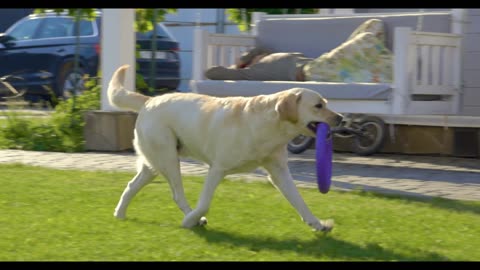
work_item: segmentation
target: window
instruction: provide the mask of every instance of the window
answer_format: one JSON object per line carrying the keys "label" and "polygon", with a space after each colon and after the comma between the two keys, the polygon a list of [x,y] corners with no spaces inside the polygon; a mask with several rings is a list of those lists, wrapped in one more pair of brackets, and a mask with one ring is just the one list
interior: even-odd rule
{"label": "window", "polygon": [[32,39],[35,32],[37,28],[41,21],[40,19],[30,19],[19,23],[7,34],[12,37],[16,40],[23,40]]}
{"label": "window", "polygon": [[73,36],[73,31],[72,31],[74,23],[72,19],[61,17],[53,17],[51,18],[45,18],[43,23],[36,37],[37,38],[49,38],[62,37]]}
{"label": "window", "polygon": [[85,20],[81,20],[80,23],[80,36],[90,36],[94,34],[93,26],[92,25],[92,21]]}
{"label": "window", "polygon": [[[175,41],[175,39],[171,33],[168,30],[162,23],[158,23],[157,26],[157,38],[169,39]],[[153,34],[153,31],[149,31],[145,32],[136,32],[137,38],[145,39],[149,39],[152,38]]]}
{"label": "window", "polygon": [[[75,22],[72,18],[66,17],[49,17],[45,18],[36,18],[28,19],[18,24],[12,28],[8,34],[16,40],[41,39],[46,38],[71,37],[75,36]],[[89,36],[94,35],[94,31],[93,22],[88,20],[80,20],[80,36]]]}
{"label": "window", "polygon": [[[65,17],[53,17],[51,18],[44,18],[45,22],[41,25],[40,30],[36,38],[45,38],[68,37],[72,37],[76,35],[75,29],[76,25],[75,21],[71,18]],[[80,36],[89,36],[94,34],[93,26],[91,21],[85,20],[81,20],[79,24],[80,26]]]}

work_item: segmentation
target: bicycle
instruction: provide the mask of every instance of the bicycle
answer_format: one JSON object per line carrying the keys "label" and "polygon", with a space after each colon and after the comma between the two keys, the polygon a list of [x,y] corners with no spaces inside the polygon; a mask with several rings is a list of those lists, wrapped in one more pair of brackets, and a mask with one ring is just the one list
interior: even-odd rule
{"label": "bicycle", "polygon": [[[384,145],[386,138],[386,126],[384,121],[379,117],[360,114],[345,114],[342,123],[336,127],[332,127],[330,131],[333,136],[346,139],[349,138],[353,138],[352,151],[358,155],[363,156],[371,155],[381,150]],[[300,135],[293,139],[288,143],[287,148],[290,153],[297,154],[302,153],[313,146],[316,138]]]}

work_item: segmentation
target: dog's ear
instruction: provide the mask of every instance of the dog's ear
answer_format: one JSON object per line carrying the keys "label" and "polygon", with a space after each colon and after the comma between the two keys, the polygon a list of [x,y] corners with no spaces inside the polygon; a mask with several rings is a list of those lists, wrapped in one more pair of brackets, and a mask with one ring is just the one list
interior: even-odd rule
{"label": "dog's ear", "polygon": [[293,123],[297,123],[298,121],[298,105],[301,98],[301,94],[299,91],[298,93],[286,92],[287,93],[282,93],[278,98],[275,106],[275,110],[279,115],[280,119],[283,120],[289,121]]}

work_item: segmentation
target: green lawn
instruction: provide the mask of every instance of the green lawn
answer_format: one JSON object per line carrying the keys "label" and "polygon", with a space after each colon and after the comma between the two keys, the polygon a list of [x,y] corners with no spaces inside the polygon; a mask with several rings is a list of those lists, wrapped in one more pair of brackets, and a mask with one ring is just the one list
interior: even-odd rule
{"label": "green lawn", "polygon": [[8,120],[9,119],[4,118],[0,118],[0,129],[3,128],[5,128],[7,126]]}
{"label": "green lawn", "polygon": [[[300,188],[301,194],[314,213],[321,219],[331,218],[335,219],[335,227],[330,234],[315,233],[304,223],[284,198],[269,183],[230,181],[224,181],[218,188],[208,216],[208,225],[204,228],[184,229],[180,226],[183,215],[173,202],[170,190],[164,180],[159,178],[142,190],[132,202],[125,221],[116,220],[112,214],[120,195],[134,173],[92,172],[57,170],[17,165],[0,165],[0,226],[1,232],[0,261],[230,261],[435,261],[458,260],[467,261],[480,260],[480,202],[467,202],[439,199],[430,200],[378,195],[372,193],[331,191],[327,194],[321,194],[316,189]],[[193,206],[196,201],[202,185],[202,178],[185,177],[185,186],[187,197]]]}

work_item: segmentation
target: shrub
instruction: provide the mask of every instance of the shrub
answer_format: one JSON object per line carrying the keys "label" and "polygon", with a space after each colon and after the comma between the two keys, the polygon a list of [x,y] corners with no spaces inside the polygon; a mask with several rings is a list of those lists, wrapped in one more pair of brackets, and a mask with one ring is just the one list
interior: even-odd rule
{"label": "shrub", "polygon": [[95,78],[86,81],[86,89],[82,94],[66,100],[60,100],[50,118],[40,121],[33,121],[20,116],[17,112],[12,111],[4,113],[7,119],[6,127],[0,130],[0,147],[4,148],[28,150],[45,151],[79,152],[84,151],[85,142],[83,134],[83,129],[85,125],[84,116],[85,112],[91,110],[98,110],[100,107],[100,99],[101,87]]}

